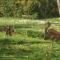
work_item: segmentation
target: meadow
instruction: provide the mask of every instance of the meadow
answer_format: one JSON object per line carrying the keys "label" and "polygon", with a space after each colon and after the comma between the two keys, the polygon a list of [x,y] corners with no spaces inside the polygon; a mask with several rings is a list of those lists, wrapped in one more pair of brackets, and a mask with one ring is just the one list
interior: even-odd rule
{"label": "meadow", "polygon": [[[46,20],[45,19],[41,20],[35,20],[25,19],[11,18],[0,18],[0,60],[60,60],[60,42],[53,41],[49,39],[50,40],[44,40],[44,34],[45,24],[44,24]],[[18,34],[13,34],[13,36],[6,36],[4,31],[2,31],[4,26],[9,24],[9,25],[13,25],[15,30],[15,32],[20,33]],[[53,23],[55,24],[54,25],[54,29],[57,29],[55,30],[60,31],[60,27],[59,29],[60,26],[57,24],[54,23],[56,23],[59,23],[60,21],[60,19],[58,18],[54,18],[52,19],[47,19],[47,21],[49,21]]]}

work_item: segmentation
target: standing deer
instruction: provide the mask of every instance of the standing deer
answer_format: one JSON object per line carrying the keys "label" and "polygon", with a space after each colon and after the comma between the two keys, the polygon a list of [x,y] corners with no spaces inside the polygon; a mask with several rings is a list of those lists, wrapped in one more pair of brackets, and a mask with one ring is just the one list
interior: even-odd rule
{"label": "standing deer", "polygon": [[51,25],[51,23],[49,22],[46,23],[45,32],[45,39],[49,39],[47,38],[52,39],[59,39],[60,37],[60,32],[57,31],[51,28],[50,30],[49,28]]}

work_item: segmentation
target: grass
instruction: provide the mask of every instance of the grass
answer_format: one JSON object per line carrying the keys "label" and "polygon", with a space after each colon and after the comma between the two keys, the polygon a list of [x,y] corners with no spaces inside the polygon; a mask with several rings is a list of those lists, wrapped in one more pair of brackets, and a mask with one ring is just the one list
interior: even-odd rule
{"label": "grass", "polygon": [[[22,34],[15,34],[17,35],[13,34],[13,36],[6,36],[4,32],[0,32],[0,60],[60,60],[60,45],[59,47],[60,43],[60,42],[56,42],[51,40],[44,40],[44,37],[41,37],[41,34],[39,37],[35,35],[39,34],[38,33],[42,34],[44,33],[44,27],[45,25],[40,23],[40,21],[36,20],[35,22],[30,20],[25,20],[27,21],[23,20],[20,21],[20,19],[4,18],[0,18],[0,27],[1,25],[0,30],[2,26],[3,27],[5,24],[11,24],[15,26],[15,30],[16,32],[20,32]],[[32,30],[32,33],[30,34],[30,33],[28,34],[31,35],[31,36],[28,36],[27,33],[28,32],[30,31],[31,32]],[[54,19],[51,19],[51,22],[54,22],[55,21],[55,17]],[[18,22],[19,19],[20,22]],[[34,34],[32,36],[31,34]],[[14,21],[15,19],[15,23]],[[39,32],[37,33],[35,32]],[[39,22],[36,22],[37,21]],[[19,23],[16,23],[17,22]],[[34,36],[36,37],[33,37]]]}

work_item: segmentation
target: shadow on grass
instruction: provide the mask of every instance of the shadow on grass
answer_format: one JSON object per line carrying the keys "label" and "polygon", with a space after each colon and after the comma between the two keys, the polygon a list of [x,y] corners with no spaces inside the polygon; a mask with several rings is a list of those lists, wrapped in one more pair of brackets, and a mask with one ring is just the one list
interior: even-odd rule
{"label": "shadow on grass", "polygon": [[[36,47],[29,47],[30,49],[22,48],[22,47],[19,48],[19,47],[16,49],[16,46],[15,47],[12,45],[13,43],[12,42],[16,42],[16,41],[10,39],[2,39],[0,40],[0,60],[16,60],[14,58],[21,58],[23,60],[25,59],[26,60],[27,56],[29,56],[29,60],[43,60],[46,59],[48,56],[46,57],[46,52],[45,52],[46,51],[45,48],[44,49],[41,49]],[[36,42],[34,41],[34,42],[29,42],[25,40],[18,41],[15,45],[19,46],[20,44],[37,44],[41,42]],[[53,53],[51,57],[54,57],[55,56],[55,52],[53,51]],[[25,46],[23,45],[23,47]],[[30,57],[29,55],[31,55]],[[44,56],[42,57],[42,56]],[[11,57],[9,58],[9,57]],[[45,57],[43,58],[43,57]],[[47,50],[48,51],[48,50]],[[51,54],[51,53],[50,53]],[[11,58],[11,59],[10,59]],[[20,59],[19,60],[20,60]]]}
{"label": "shadow on grass", "polygon": [[[9,57],[10,55],[14,57],[21,57],[26,55],[28,55],[33,52],[33,50],[29,49],[28,50],[24,48],[21,48],[21,47],[19,48],[18,46],[19,46],[18,44],[11,45],[13,44],[13,42],[16,42],[12,40],[12,41],[10,39],[2,39],[2,40],[0,40],[0,59],[2,57],[2,58],[6,56],[8,56]],[[18,48],[16,49],[16,46],[15,45],[17,45]],[[24,44],[23,47],[24,47]],[[14,46],[15,46],[15,47]]]}
{"label": "shadow on grass", "polygon": [[4,38],[6,39],[0,39],[0,46],[2,44],[3,45],[7,44],[11,44],[16,41],[6,38],[8,39]]}
{"label": "shadow on grass", "polygon": [[25,39],[19,40],[15,40],[17,41],[10,39],[0,39],[0,45],[13,44],[11,45],[18,44],[34,44],[45,43],[51,43],[49,42],[45,42],[39,41],[35,41],[31,40],[33,41],[28,41]]}

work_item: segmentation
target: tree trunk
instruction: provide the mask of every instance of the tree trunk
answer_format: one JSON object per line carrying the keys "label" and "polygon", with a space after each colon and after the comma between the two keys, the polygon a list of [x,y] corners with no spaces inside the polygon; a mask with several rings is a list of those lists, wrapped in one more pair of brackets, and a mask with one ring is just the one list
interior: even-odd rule
{"label": "tree trunk", "polygon": [[60,0],[57,0],[57,2],[59,13],[59,17],[60,15]]}

